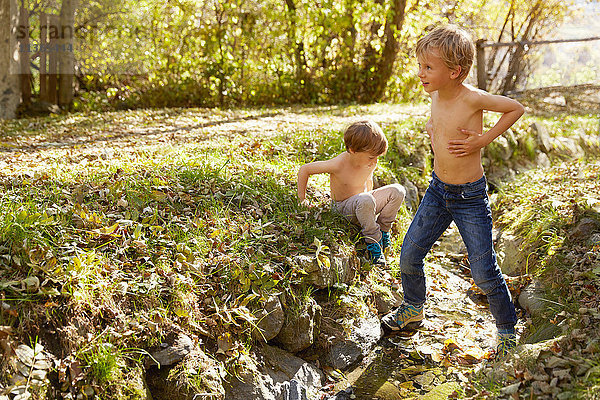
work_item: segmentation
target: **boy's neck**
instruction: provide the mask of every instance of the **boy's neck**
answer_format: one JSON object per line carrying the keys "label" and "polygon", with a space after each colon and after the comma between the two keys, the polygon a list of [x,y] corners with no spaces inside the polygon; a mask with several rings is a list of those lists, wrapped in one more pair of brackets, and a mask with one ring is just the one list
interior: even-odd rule
{"label": "boy's neck", "polygon": [[452,84],[438,90],[438,96],[440,100],[445,101],[450,101],[454,100],[461,95],[464,87],[464,85],[461,81],[460,83]]}

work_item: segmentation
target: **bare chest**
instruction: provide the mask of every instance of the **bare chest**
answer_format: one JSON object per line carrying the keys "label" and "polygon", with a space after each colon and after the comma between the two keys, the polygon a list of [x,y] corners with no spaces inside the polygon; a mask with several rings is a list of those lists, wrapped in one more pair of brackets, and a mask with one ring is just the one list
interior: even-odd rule
{"label": "bare chest", "polygon": [[448,140],[458,138],[462,138],[465,136],[458,129],[467,129],[481,132],[482,128],[482,115],[481,111],[474,110],[463,104],[458,103],[452,104],[442,103],[435,101],[432,104],[432,114],[431,114],[433,133],[437,140],[444,139]]}

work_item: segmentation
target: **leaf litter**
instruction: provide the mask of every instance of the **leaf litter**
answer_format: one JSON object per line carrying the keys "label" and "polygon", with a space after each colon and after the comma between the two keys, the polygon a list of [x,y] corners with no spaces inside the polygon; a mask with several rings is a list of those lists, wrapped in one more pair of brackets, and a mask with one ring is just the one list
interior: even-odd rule
{"label": "leaf litter", "polygon": [[[308,224],[322,218],[307,211],[286,210],[291,220],[268,221],[277,210],[277,201],[264,186],[272,175],[279,185],[293,185],[293,174],[265,159],[280,154],[288,158],[293,149],[284,145],[268,145],[264,137],[277,134],[282,126],[295,126],[304,121],[316,131],[331,126],[331,115],[299,114],[283,110],[267,115],[251,110],[241,119],[234,113],[201,113],[176,109],[172,114],[152,111],[102,114],[102,128],[91,121],[97,116],[73,116],[57,123],[40,120],[28,126],[12,126],[18,134],[7,135],[0,164],[4,218],[12,219],[4,235],[20,235],[1,253],[2,314],[12,322],[28,308],[33,315],[59,309],[81,326],[78,330],[51,322],[50,332],[61,332],[61,345],[55,350],[82,348],[100,325],[113,341],[144,347],[159,332],[169,331],[176,324],[192,327],[196,333],[214,339],[214,347],[231,358],[244,351],[234,338],[246,329],[240,322],[253,322],[247,308],[228,295],[232,289],[263,294],[270,276],[298,283],[302,272],[287,268],[289,257],[302,251],[313,252],[322,263],[328,246],[313,233],[315,226],[296,227],[298,221]],[[454,391],[476,377],[475,367],[486,364],[494,343],[494,328],[488,310],[472,287],[462,253],[434,252],[428,261],[430,292],[425,324],[414,335],[389,337],[376,355],[381,358],[393,355],[390,383],[379,386],[407,398]],[[597,340],[583,346],[587,330],[597,320],[598,292],[584,268],[574,271],[574,291],[586,296],[581,318],[586,324],[579,334],[555,345],[551,353],[562,362],[539,353],[545,370],[518,369],[511,376],[522,381],[508,386],[504,394],[512,396],[528,382],[541,393],[554,393],[556,386],[568,380],[568,370],[579,376],[598,376],[594,364],[579,363],[568,351],[584,351],[593,355]],[[42,332],[35,320],[25,320],[19,327],[21,332]],[[68,357],[62,359],[77,377],[84,376],[78,362]],[[569,198],[552,202],[552,208],[559,214],[569,206]],[[593,191],[585,193],[584,202],[592,208],[599,204]],[[582,267],[594,261],[594,254],[576,260]],[[235,283],[226,278],[225,270],[239,271]],[[346,116],[334,121],[341,128],[352,116]],[[398,114],[390,113],[378,121],[398,119]],[[241,175],[257,177],[254,181],[232,179]],[[472,388],[476,396],[486,395],[486,389]],[[116,324],[106,324],[105,316],[114,316]],[[134,310],[157,310],[136,316]],[[80,378],[70,382],[83,390]],[[172,172],[173,165],[184,170],[178,175]],[[524,282],[516,282],[515,289],[520,289]]]}

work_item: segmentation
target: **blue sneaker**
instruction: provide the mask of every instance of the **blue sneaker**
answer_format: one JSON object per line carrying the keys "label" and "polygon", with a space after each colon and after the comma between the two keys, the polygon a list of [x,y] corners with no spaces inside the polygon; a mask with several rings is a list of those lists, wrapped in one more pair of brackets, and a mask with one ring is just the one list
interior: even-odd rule
{"label": "blue sneaker", "polygon": [[369,258],[369,260],[372,264],[386,266],[386,261],[382,249],[381,245],[378,241],[373,243],[367,243],[367,251]]}
{"label": "blue sneaker", "polygon": [[418,325],[424,318],[424,309],[423,305],[419,306],[409,305],[411,304],[403,303],[394,311],[389,313],[382,318],[381,322],[384,327],[392,331],[397,331],[405,329],[409,324]]}
{"label": "blue sneaker", "polygon": [[380,242],[381,248],[382,246],[382,251],[383,251],[391,245],[390,235],[389,232],[387,232],[381,231],[382,235]]}
{"label": "blue sneaker", "polygon": [[512,333],[504,334],[499,332],[498,337],[498,343],[496,351],[495,359],[498,360],[508,355],[510,350],[515,348],[517,344],[517,339],[516,334]]}

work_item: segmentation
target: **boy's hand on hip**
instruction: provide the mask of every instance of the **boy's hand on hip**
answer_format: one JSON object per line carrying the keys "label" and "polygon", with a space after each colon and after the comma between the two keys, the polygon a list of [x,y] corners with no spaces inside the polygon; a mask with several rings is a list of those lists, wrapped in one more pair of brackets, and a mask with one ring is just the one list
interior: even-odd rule
{"label": "boy's hand on hip", "polygon": [[475,152],[486,146],[485,139],[482,134],[474,131],[461,128],[458,128],[459,131],[467,136],[467,138],[463,139],[450,140],[447,147],[450,153],[455,155],[457,157],[461,157],[466,156]]}

